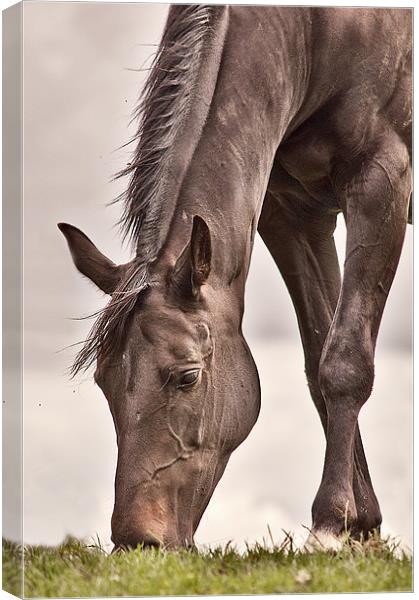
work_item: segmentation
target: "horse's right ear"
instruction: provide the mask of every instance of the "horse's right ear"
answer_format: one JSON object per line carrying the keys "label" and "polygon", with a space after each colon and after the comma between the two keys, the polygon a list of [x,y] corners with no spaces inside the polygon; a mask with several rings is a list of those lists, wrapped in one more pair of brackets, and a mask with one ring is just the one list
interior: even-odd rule
{"label": "horse's right ear", "polygon": [[93,282],[103,291],[108,294],[112,294],[115,290],[122,277],[124,269],[124,265],[119,266],[115,264],[102,254],[87,236],[77,228],[69,224],[63,223],[58,223],[58,227],[66,239],[76,268]]}
{"label": "horse's right ear", "polygon": [[191,236],[190,240],[178,258],[171,274],[171,280],[177,291],[188,297],[198,299],[201,287],[205,284],[210,274],[211,268],[212,252],[211,237],[209,228],[206,222],[199,216],[194,216]]}

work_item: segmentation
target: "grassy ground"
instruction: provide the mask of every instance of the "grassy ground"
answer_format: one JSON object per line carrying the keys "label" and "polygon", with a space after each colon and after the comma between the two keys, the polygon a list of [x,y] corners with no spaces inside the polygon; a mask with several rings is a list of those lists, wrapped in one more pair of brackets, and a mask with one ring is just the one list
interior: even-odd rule
{"label": "grassy ground", "polygon": [[[412,591],[412,560],[404,555],[398,557],[391,544],[376,539],[363,545],[349,541],[341,551],[335,555],[322,552],[305,554],[293,549],[291,541],[279,548],[270,549],[257,545],[241,555],[229,547],[197,553],[137,549],[129,553],[109,555],[98,546],[88,546],[74,539],[67,539],[59,548],[25,547],[25,597],[124,596],[211,594],[246,594],[304,592],[333,592]],[[20,596],[20,579],[18,571],[21,550],[11,542],[3,541],[3,588]]]}

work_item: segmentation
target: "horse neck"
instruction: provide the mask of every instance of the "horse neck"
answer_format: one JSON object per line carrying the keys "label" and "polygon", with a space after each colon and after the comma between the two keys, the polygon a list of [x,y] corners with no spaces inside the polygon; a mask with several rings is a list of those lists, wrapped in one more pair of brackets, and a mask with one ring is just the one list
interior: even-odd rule
{"label": "horse neck", "polygon": [[[255,233],[276,150],[303,101],[305,86],[305,65],[297,64],[300,59],[290,48],[290,41],[278,39],[280,13],[265,8],[263,12],[247,7],[230,8],[230,14],[219,20],[219,26],[224,29],[217,39],[223,38],[221,60],[220,47],[213,46],[213,52],[217,53],[218,67],[210,72],[206,69],[207,79],[198,83],[196,96],[202,99],[208,98],[208,89],[213,89],[204,126],[199,128],[191,117],[187,120],[190,124],[189,135],[193,140],[193,148],[179,182],[175,205],[162,255],[164,261],[173,262],[187,242],[193,217],[196,213],[205,219],[210,228],[213,244],[213,283],[219,287],[230,287],[239,295],[243,295]],[[180,143],[173,153],[179,153],[185,162],[185,146]],[[206,60],[214,65],[214,56],[209,54]],[[302,80],[296,80],[294,73],[300,73]],[[260,28],[266,30],[266,35],[260,35]],[[265,68],[260,68],[262,55]],[[286,24],[282,24],[283,31],[287,31]],[[274,16],[278,21],[271,23]]]}

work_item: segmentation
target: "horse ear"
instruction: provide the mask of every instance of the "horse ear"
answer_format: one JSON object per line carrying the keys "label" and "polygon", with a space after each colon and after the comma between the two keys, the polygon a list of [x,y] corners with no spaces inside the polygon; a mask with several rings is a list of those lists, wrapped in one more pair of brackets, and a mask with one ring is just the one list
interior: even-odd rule
{"label": "horse ear", "polygon": [[87,277],[99,287],[103,291],[108,294],[112,294],[115,290],[122,276],[124,265],[120,266],[116,265],[100,252],[90,239],[81,231],[77,228],[69,224],[63,223],[59,223],[57,226],[66,238],[75,266],[83,275]]}
{"label": "horse ear", "polygon": [[207,224],[200,216],[194,216],[191,239],[178,258],[174,267],[171,278],[177,289],[183,293],[198,298],[201,286],[207,282],[211,269],[212,248],[211,245],[211,235]]}

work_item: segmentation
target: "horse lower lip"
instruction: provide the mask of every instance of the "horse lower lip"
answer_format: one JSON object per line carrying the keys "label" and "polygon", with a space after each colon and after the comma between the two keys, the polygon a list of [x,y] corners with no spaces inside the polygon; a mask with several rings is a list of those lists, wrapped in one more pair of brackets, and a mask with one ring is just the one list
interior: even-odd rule
{"label": "horse lower lip", "polygon": [[139,545],[143,548],[160,548],[161,544],[158,541],[149,539],[149,540],[138,541],[138,544],[132,545],[134,544],[115,544],[110,554],[115,554],[123,552],[127,552],[131,550],[135,550]]}
{"label": "horse lower lip", "polygon": [[161,545],[158,541],[152,540],[146,540],[141,544],[143,548],[160,548],[161,546]]}

